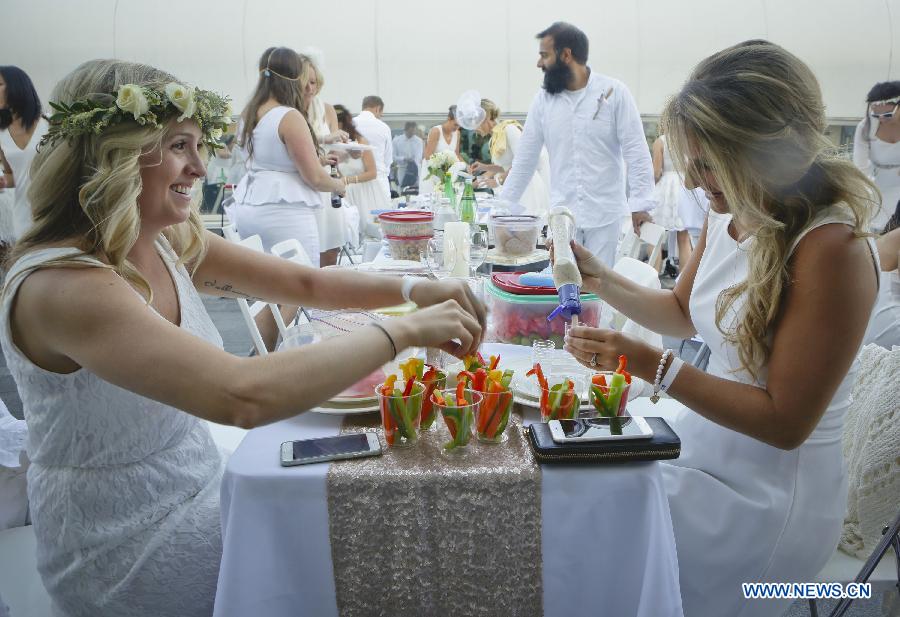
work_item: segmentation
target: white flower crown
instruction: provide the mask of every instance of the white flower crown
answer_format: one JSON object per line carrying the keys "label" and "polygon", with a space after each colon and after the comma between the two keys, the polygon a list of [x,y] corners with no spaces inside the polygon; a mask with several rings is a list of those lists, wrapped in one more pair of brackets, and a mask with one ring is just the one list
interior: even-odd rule
{"label": "white flower crown", "polygon": [[124,122],[134,122],[142,126],[161,127],[174,117],[180,122],[188,118],[195,119],[201,130],[203,143],[212,150],[223,146],[218,141],[226,127],[231,123],[232,110],[228,98],[215,93],[171,82],[162,91],[133,84],[125,84],[119,87],[116,95],[101,94],[69,103],[49,102],[55,113],[49,117],[49,131],[42,139],[39,145],[54,144],[63,139],[70,141],[84,135],[99,134],[107,127]]}

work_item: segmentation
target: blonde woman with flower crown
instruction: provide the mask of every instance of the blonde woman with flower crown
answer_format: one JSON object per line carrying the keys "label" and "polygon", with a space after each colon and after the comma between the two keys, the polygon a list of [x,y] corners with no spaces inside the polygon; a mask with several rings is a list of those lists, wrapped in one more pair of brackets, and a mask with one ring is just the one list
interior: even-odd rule
{"label": "blonde woman with flower crown", "polygon": [[662,114],[676,162],[687,161],[687,188],[703,187],[710,199],[710,213],[697,245],[673,290],[649,290],[616,274],[579,245],[574,246],[586,290],[595,293],[638,324],[671,337],[687,338],[699,332],[712,351],[707,373],[684,364],[670,354],[619,332],[583,327],[571,329],[565,347],[588,367],[610,371],[623,353],[634,373],[684,405],[668,419],[682,440],[681,458],[662,466],[676,538],[684,616],[740,617],[781,615],[790,601],[744,599],[741,582],[812,581],[837,546],[847,500],[841,448],[842,427],[856,370],[854,362],[869,321],[878,288],[878,263],[866,229],[874,205],[869,199],[871,184],[852,163],[828,155],[823,101],[817,81],[807,65],[782,48],[765,41],[747,41],[702,60]]}
{"label": "blonde woman with flower crown", "polygon": [[[485,312],[464,283],[419,282],[310,268],[240,247],[204,231],[190,188],[205,175],[204,158],[230,120],[227,102],[217,95],[184,85],[159,69],[128,62],[98,60],[83,64],[59,83],[51,97],[57,111],[33,167],[29,194],[35,224],[14,249],[2,297],[0,344],[20,393],[30,434],[28,488],[40,574],[59,614],[75,617],[102,615],[208,617],[212,612],[221,548],[218,504],[222,462],[203,420],[250,428],[286,418],[330,398],[367,375],[410,345],[441,347],[457,355],[475,351],[482,337]],[[254,297],[290,304],[339,309],[349,297],[356,307],[395,305],[408,296],[423,309],[411,315],[305,348],[250,359],[227,354],[197,292],[226,297]]]}

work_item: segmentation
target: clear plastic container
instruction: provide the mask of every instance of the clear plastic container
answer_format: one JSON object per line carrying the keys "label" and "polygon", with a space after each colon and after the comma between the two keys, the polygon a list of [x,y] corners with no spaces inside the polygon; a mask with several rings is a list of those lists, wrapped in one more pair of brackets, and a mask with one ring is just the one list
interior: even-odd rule
{"label": "clear plastic container", "polygon": [[421,261],[421,256],[425,254],[427,249],[428,244],[432,237],[431,235],[415,237],[399,237],[387,235],[386,239],[388,243],[391,259],[398,260]]}
{"label": "clear plastic container", "polygon": [[[490,282],[485,282],[485,299],[490,312],[494,339],[499,342],[531,346],[535,340],[549,340],[555,343],[557,349],[562,349],[563,345],[565,321],[561,318],[548,322],[547,317],[559,303],[558,295],[516,295],[500,289]],[[581,294],[582,311],[579,319],[581,324],[595,327],[599,324],[601,301],[595,294]]]}
{"label": "clear plastic container", "polygon": [[536,248],[537,239],[543,226],[542,220],[538,216],[526,215],[496,215],[491,217],[490,222],[491,232],[496,250],[502,254],[512,256],[523,256],[532,253]]}
{"label": "clear plastic container", "polygon": [[381,213],[378,218],[384,235],[388,237],[403,238],[413,237],[432,236],[434,232],[433,221],[434,216],[431,212],[419,210],[401,210]]}

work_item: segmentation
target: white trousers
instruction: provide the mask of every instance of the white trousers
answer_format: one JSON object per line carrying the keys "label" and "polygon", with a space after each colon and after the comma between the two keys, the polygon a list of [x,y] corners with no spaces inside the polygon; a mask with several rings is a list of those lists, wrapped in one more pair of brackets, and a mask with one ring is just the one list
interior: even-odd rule
{"label": "white trousers", "polygon": [[616,252],[618,244],[621,225],[619,221],[615,219],[615,222],[601,227],[577,228],[575,239],[597,257],[606,265],[610,267],[614,266]]}
{"label": "white trousers", "polygon": [[265,252],[269,252],[272,246],[287,239],[296,239],[303,246],[315,267],[319,266],[320,248],[316,213],[315,209],[302,204],[279,203],[258,205],[236,204],[233,209],[234,223],[242,239],[254,235],[260,235]]}

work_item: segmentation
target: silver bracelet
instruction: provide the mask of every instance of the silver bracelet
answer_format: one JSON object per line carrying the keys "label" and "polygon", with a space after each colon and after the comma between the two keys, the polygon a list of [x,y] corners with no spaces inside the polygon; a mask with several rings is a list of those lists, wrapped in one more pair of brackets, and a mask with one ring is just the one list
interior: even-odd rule
{"label": "silver bracelet", "polygon": [[387,338],[390,344],[392,354],[391,358],[392,360],[396,358],[398,351],[395,343],[392,337],[384,327],[376,322],[369,324],[375,327],[383,333]]}
{"label": "silver bracelet", "polygon": [[414,286],[422,282],[421,278],[408,275],[404,275],[402,279],[401,296],[405,302],[412,302],[411,295]]}
{"label": "silver bracelet", "polygon": [[661,383],[666,362],[669,357],[673,355],[673,351],[670,349],[665,349],[661,356],[653,384],[653,393],[650,398],[650,401],[655,405],[660,399]]}
{"label": "silver bracelet", "polygon": [[660,390],[663,392],[667,392],[672,385],[679,372],[684,364],[684,361],[680,358],[674,357],[660,384]]}

